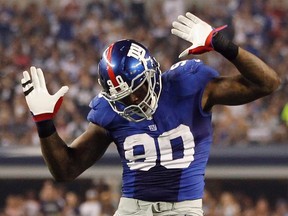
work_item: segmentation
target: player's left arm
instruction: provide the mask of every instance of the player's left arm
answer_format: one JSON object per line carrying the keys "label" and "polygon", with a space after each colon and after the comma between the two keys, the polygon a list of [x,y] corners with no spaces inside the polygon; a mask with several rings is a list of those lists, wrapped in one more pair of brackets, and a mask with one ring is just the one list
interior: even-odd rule
{"label": "player's left arm", "polygon": [[197,17],[190,13],[187,13],[186,16],[179,16],[177,21],[172,24],[173,26],[172,33],[179,37],[192,43],[192,45],[182,52],[179,57],[185,56],[191,54],[201,54],[213,50],[217,51],[232,63],[233,63],[240,73],[239,75],[215,78],[208,83],[205,89],[202,100],[202,106],[205,111],[209,111],[215,104],[230,105],[238,105],[250,102],[273,92],[280,86],[280,79],[275,71],[255,55],[244,50],[225,38],[223,36],[219,31],[226,26],[214,29],[208,24]]}
{"label": "player's left arm", "polygon": [[206,87],[203,95],[202,104],[203,109],[207,111],[211,109],[213,105],[219,104],[226,105],[239,105],[247,103],[270,94],[278,88],[280,84],[280,80],[276,72],[256,56],[241,48],[239,48],[239,52],[236,58],[231,61],[237,68],[241,74],[240,75],[230,76],[225,77],[223,76],[214,79],[208,83]]}

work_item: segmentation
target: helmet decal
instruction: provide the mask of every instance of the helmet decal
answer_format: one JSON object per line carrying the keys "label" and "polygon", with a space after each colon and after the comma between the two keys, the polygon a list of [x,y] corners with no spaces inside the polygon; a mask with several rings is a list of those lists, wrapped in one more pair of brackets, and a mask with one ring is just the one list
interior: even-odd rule
{"label": "helmet decal", "polygon": [[[113,44],[109,46],[106,51],[104,55],[107,58],[105,58],[107,62],[107,69],[110,80],[107,80],[111,82],[112,82],[113,86],[118,86],[118,83],[113,70],[112,59],[112,51],[114,44]],[[111,84],[107,82],[108,85],[111,86]]]}
{"label": "helmet decal", "polygon": [[132,42],[129,50],[127,54],[128,58],[129,56],[133,57],[138,60],[143,61],[145,62],[146,60],[145,61],[145,56],[146,52],[145,49],[138,45],[134,43],[133,44]]}

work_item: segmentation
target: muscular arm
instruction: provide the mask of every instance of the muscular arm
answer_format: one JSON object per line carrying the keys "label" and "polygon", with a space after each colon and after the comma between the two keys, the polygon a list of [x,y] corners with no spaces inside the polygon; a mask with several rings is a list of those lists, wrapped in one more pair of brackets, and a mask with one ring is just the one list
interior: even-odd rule
{"label": "muscular arm", "polygon": [[181,57],[191,54],[201,54],[209,51],[214,50],[221,54],[235,65],[240,74],[236,76],[220,77],[214,79],[208,83],[204,91],[201,103],[203,110],[210,111],[215,104],[230,105],[238,105],[250,102],[271,93],[277,89],[280,84],[279,78],[275,71],[272,69],[256,56],[240,48],[231,41],[225,38],[220,31],[226,27],[224,26],[214,29],[207,23],[189,12],[184,15],[178,16],[178,21],[174,21],[172,24],[173,27],[171,33],[193,44],[179,55]]}
{"label": "muscular arm", "polygon": [[207,86],[204,92],[202,100],[202,106],[205,111],[210,111],[213,106],[217,104],[228,105],[239,105],[247,103],[269,94],[276,90],[280,84],[280,80],[276,72],[261,60],[257,57],[241,48],[239,48],[239,52],[236,58],[231,61],[236,67],[239,70],[240,74],[235,76],[219,77],[211,81]]}
{"label": "muscular arm", "polygon": [[58,181],[62,181],[73,180],[88,168],[94,164],[104,153],[109,145],[112,141],[108,135],[104,128],[101,127],[94,124],[90,123],[86,131],[76,139],[68,146],[59,136],[56,131],[49,137],[40,139],[42,153],[46,163],[50,171],[54,178]]}

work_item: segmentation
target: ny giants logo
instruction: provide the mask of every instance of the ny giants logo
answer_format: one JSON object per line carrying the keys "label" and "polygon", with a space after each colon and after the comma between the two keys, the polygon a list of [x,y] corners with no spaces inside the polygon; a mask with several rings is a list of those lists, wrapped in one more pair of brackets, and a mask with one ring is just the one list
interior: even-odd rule
{"label": "ny giants logo", "polygon": [[146,59],[144,57],[146,53],[145,49],[140,46],[136,44],[132,43],[127,55],[129,58],[130,56],[138,60],[143,61]]}

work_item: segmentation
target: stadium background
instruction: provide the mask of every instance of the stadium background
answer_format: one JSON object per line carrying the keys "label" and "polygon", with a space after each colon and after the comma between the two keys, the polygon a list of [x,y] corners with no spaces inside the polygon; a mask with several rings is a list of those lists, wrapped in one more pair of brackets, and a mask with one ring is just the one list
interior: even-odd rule
{"label": "stadium background", "polygon": [[[67,183],[54,183],[41,157],[37,134],[19,84],[23,70],[33,65],[43,68],[50,92],[54,93],[62,85],[67,85],[71,88],[55,121],[59,132],[64,140],[69,142],[83,131],[87,124],[86,117],[89,102],[99,91],[97,80],[97,63],[104,47],[118,39],[133,38],[147,45],[160,63],[163,72],[178,60],[177,56],[189,44],[176,38],[170,34],[171,21],[178,15],[190,11],[215,26],[230,25],[223,33],[238,44],[262,58],[279,73],[283,81],[281,88],[272,95],[243,106],[231,107],[215,106],[213,119],[215,132],[214,143],[207,169],[205,203],[204,208],[207,216],[258,215],[288,216],[288,106],[284,107],[288,101],[287,71],[288,65],[288,2],[268,0],[215,0],[209,1],[193,0],[157,0],[153,1],[129,0],[87,0],[83,1],[77,0],[9,1],[1,0],[0,5],[0,216],[8,209],[21,209],[31,203],[36,206],[42,203],[48,190],[54,191],[53,199],[62,203],[63,208],[68,209],[65,203],[68,192],[74,192],[77,196],[79,205],[85,202],[86,194],[91,188],[96,190],[105,215],[111,215],[110,210],[116,207],[120,195],[121,177],[121,168],[115,146],[111,146],[101,161],[85,172],[77,180]],[[236,72],[229,62],[214,52],[196,57],[219,70],[224,75]]]}

